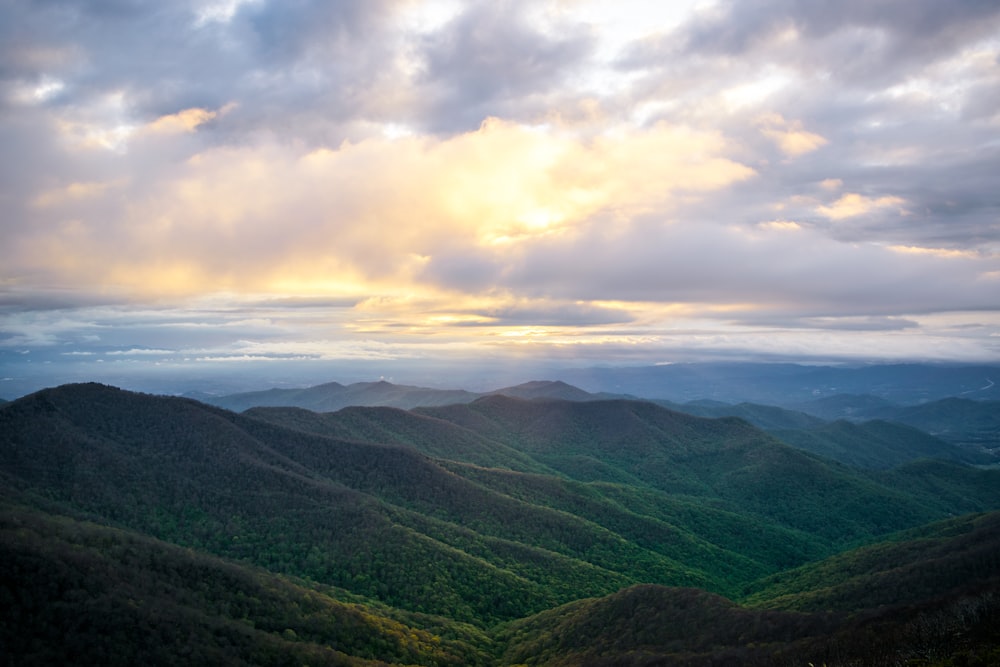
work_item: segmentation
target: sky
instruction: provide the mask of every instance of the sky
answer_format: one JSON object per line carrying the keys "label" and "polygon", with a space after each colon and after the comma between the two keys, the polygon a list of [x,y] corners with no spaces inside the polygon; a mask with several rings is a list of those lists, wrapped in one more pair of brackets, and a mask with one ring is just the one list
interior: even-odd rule
{"label": "sky", "polygon": [[648,0],[335,0],[0,0],[0,397],[68,380],[160,375],[177,379],[254,373],[277,384],[300,377],[401,377],[417,366],[446,386],[460,369],[655,364],[715,360],[1000,362],[1000,4],[992,0],[821,0]]}

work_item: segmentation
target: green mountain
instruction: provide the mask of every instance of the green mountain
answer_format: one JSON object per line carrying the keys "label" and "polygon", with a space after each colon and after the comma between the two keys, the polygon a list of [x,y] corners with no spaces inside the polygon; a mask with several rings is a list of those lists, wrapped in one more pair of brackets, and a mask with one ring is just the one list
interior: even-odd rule
{"label": "green mountain", "polygon": [[[708,418],[737,417],[774,434],[793,446],[855,466],[888,468],[926,455],[981,464],[994,463],[1000,450],[1000,425],[997,404],[952,398],[917,406],[904,407],[871,395],[834,394],[801,404],[799,410],[746,402],[734,404],[704,399],[681,404],[666,400],[650,401],[669,409]],[[534,381],[485,393],[397,385],[382,381],[347,385],[331,383],[300,389],[276,389],[223,396],[196,395],[197,400],[235,411],[244,411],[262,407],[298,408],[315,412],[335,412],[351,406],[390,407],[407,409],[465,404],[483,397],[502,396],[532,400],[554,399],[580,402],[631,398],[626,396],[590,393],[560,381]],[[886,426],[873,426],[848,433],[842,425],[830,426],[827,420],[872,420],[900,422],[933,433],[952,444],[964,447],[965,451],[939,444],[932,446],[924,433],[886,435]]]}
{"label": "green mountain", "polygon": [[704,591],[645,585],[631,587],[605,597],[577,601],[501,627],[496,638],[504,650],[502,664],[567,665],[840,665],[993,665],[1000,659],[1000,643],[995,630],[1000,617],[1000,512],[959,518],[900,534],[891,541],[849,551],[826,560],[773,576],[755,585],[758,591],[740,604]]}
{"label": "green mountain", "polygon": [[452,473],[411,448],[334,440],[285,429],[188,400],[143,396],[96,385],[83,385],[45,391],[20,400],[0,411],[0,466],[9,480],[9,489],[54,503],[60,511],[104,520],[172,542],[348,589],[399,607],[482,623],[517,617],[578,596],[582,588],[596,595],[641,580],[711,586],[715,576],[637,546],[588,520],[505,497]]}
{"label": "green mountain", "polygon": [[258,407],[247,410],[244,415],[288,428],[340,439],[410,446],[436,459],[458,460],[486,467],[554,474],[552,470],[541,464],[525,453],[476,432],[437,418],[417,414],[396,408],[382,407],[350,407],[334,412],[319,413],[299,408]]}
{"label": "green mountain", "polygon": [[654,402],[667,408],[698,416],[711,418],[728,417],[737,417],[767,431],[818,428],[825,424],[825,420],[803,412],[779,407],[749,403],[732,404],[715,401],[697,401],[680,404],[659,400]]}
{"label": "green mountain", "polygon": [[489,640],[473,629],[460,624],[383,609],[370,603],[345,602],[346,593],[276,575],[265,570],[224,560],[127,531],[75,520],[4,502],[0,504],[0,604],[5,611],[0,627],[1,664],[29,665],[54,664],[149,665],[175,664],[292,665],[339,665],[372,667],[389,663],[455,666],[489,664]]}
{"label": "green mountain", "polygon": [[994,366],[954,364],[881,364],[821,366],[784,363],[719,362],[715,363],[681,363],[643,367],[606,367],[567,369],[560,372],[560,379],[591,392],[605,391],[682,402],[705,399],[735,403],[744,401],[789,407],[820,398],[841,394],[872,395],[897,404],[916,404],[956,396],[978,400],[997,400],[1000,396],[1000,385],[994,381],[1000,376],[1000,367]]}
{"label": "green mountain", "polygon": [[908,406],[892,412],[887,418],[918,428],[949,442],[969,447],[1000,451],[1000,401],[976,401],[959,398],[949,398],[915,406]]}
{"label": "green mountain", "polygon": [[804,408],[813,413],[749,403],[731,404],[715,401],[699,401],[677,404],[666,401],[654,401],[665,407],[704,417],[738,417],[770,433],[789,445],[856,467],[865,468],[889,468],[922,458],[935,458],[981,465],[997,463],[1000,452],[1000,408],[996,403],[978,402],[961,399],[947,399],[919,406],[902,407],[870,396],[838,395],[807,404]]}
{"label": "green mountain", "polygon": [[[387,408],[353,408],[329,415],[279,407],[238,414],[189,399],[149,396],[89,383],[41,391],[0,407],[0,526],[2,558],[0,637],[16,665],[49,662],[79,655],[110,664],[205,661],[252,664],[657,664],[716,664],[729,654],[767,660],[820,653],[787,653],[787,646],[811,648],[845,637],[869,602],[825,612],[761,606],[782,573],[950,516],[1000,508],[1000,471],[927,460],[884,471],[860,471],[793,448],[738,418],[705,419],[630,400],[567,401],[488,396],[467,404],[407,411]],[[989,585],[996,568],[958,545],[954,551],[971,559],[958,579]],[[942,553],[917,540],[912,559],[929,568]],[[932,601],[921,594],[908,601],[907,613]],[[778,597],[816,592],[816,587],[783,590]],[[693,642],[692,624],[702,624],[705,641]],[[753,609],[734,603],[752,592]]]}
{"label": "green mountain", "polygon": [[987,464],[996,462],[995,458],[980,450],[956,446],[910,426],[879,420],[856,423],[840,420],[814,428],[794,430],[777,430],[771,431],[777,438],[795,447],[860,468],[886,469],[902,465],[921,458],[939,459],[976,464]]}
{"label": "green mountain", "polygon": [[863,547],[768,577],[754,584],[744,603],[756,607],[804,611],[835,611],[854,612],[866,609],[907,606],[957,591],[968,593],[964,588],[1000,585],[1000,512],[967,515],[896,534],[891,541]]}
{"label": "green mountain", "polygon": [[526,452],[564,476],[578,481],[622,483],[714,503],[718,506],[843,544],[873,537],[955,513],[975,511],[980,500],[999,501],[1000,494],[981,490],[967,503],[953,496],[948,502],[929,496],[910,494],[905,487],[889,487],[832,462],[795,449],[739,419],[702,419],[639,401],[600,401],[588,403],[525,401],[492,396],[470,404],[420,409],[415,412],[449,421]]}
{"label": "green mountain", "polygon": [[905,406],[896,404],[868,395],[836,395],[797,406],[804,412],[826,419],[845,419],[853,421],[872,420],[876,419],[896,422],[912,426],[951,443],[979,450],[1000,450],[1000,401],[973,400],[957,397],[950,397],[918,404]]}
{"label": "green mountain", "polygon": [[829,421],[845,419],[855,421],[884,417],[891,414],[902,406],[880,397],[868,394],[835,394],[795,405],[798,410]]}

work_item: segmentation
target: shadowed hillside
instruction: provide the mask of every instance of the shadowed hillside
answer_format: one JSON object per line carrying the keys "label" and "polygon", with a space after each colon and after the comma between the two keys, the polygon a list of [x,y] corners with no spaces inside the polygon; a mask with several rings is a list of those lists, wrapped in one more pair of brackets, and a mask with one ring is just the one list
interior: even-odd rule
{"label": "shadowed hillside", "polygon": [[[872,610],[874,584],[894,580],[913,594],[900,600],[909,623],[949,602],[953,591],[992,586],[996,550],[986,537],[996,527],[987,519],[970,519],[963,529],[917,528],[949,515],[1000,508],[1000,472],[926,460],[886,471],[861,472],[787,446],[740,419],[703,419],[639,401],[604,400],[585,403],[489,396],[468,404],[408,411],[359,407],[328,415],[293,409],[256,410],[241,415],[187,399],[149,396],[89,383],[44,390],[0,408],[0,497],[8,584],[0,592],[18,613],[3,627],[20,655],[43,661],[81,651],[111,663],[157,660],[112,627],[111,619],[157,646],[213,659],[231,649],[236,663],[362,664],[359,659],[411,664],[581,664],[707,664],[748,655],[766,665],[807,656],[838,657],[843,637],[905,629]],[[918,532],[893,538],[910,549],[905,572],[874,569],[868,580],[849,563],[871,563],[868,553],[845,551],[909,527]],[[750,591],[776,609],[744,608],[729,601]],[[808,562],[840,553],[848,565],[827,565],[817,580]],[[829,613],[801,605],[824,599],[846,600]],[[917,589],[910,571],[943,584]],[[334,628],[317,626],[316,613],[341,620]],[[946,562],[954,577],[933,577],[937,562]],[[685,629],[693,623],[705,628],[697,637]],[[892,550],[885,562],[905,562]]]}
{"label": "shadowed hillside", "polygon": [[0,664],[99,664],[103,665],[172,664],[291,664],[374,666],[387,662],[426,665],[488,665],[486,638],[451,622],[445,630],[458,637],[441,638],[442,624],[431,619],[412,617],[409,626],[369,605],[338,601],[343,593],[297,583],[262,570],[222,560],[128,532],[75,521],[4,503],[0,507],[0,599],[5,614],[0,627],[0,642],[9,661],[0,656]]}
{"label": "shadowed hillside", "polygon": [[[785,526],[835,540],[864,539],[943,516],[982,509],[978,501],[953,498],[943,504],[932,498],[907,494],[904,487],[885,487],[850,470],[792,448],[737,418],[702,419],[638,401],[601,401],[588,403],[521,401],[504,397],[490,397],[465,405],[421,409],[416,412],[450,421],[526,452],[567,477],[584,481],[624,482],[653,488],[667,493],[722,501],[735,510],[753,513]],[[990,503],[1000,501],[1000,494],[976,488]]]}

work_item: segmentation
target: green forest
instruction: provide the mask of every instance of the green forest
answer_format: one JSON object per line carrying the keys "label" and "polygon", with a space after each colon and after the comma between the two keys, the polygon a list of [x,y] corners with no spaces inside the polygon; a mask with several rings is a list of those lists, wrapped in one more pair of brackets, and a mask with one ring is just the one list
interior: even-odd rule
{"label": "green forest", "polygon": [[987,665],[1000,663],[1000,640],[993,630],[1000,619],[1000,471],[911,426],[885,422],[857,426],[801,419],[796,437],[781,414],[758,409],[776,428],[767,429],[742,416],[695,416],[649,402],[620,399],[577,401],[493,395],[458,404],[418,408],[356,407],[322,413],[294,407],[254,408],[238,413],[190,399],[139,394],[93,383],[44,390],[0,406],[0,636],[0,661],[6,665],[78,664],[433,665]]}

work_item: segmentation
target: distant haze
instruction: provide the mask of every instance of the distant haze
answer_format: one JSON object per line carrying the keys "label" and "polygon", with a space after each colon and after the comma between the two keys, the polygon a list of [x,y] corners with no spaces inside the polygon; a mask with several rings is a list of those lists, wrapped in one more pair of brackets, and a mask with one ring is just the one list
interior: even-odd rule
{"label": "distant haze", "polygon": [[734,0],[672,2],[367,0],[286,3],[270,0],[166,2],[6,2],[0,11],[0,397],[73,380],[98,379],[139,388],[189,388],[215,383],[222,392],[286,384],[389,379],[423,385],[488,389],[555,374],[553,369],[725,360],[820,362],[925,361],[1000,363],[1000,3],[922,0],[825,3]]}

